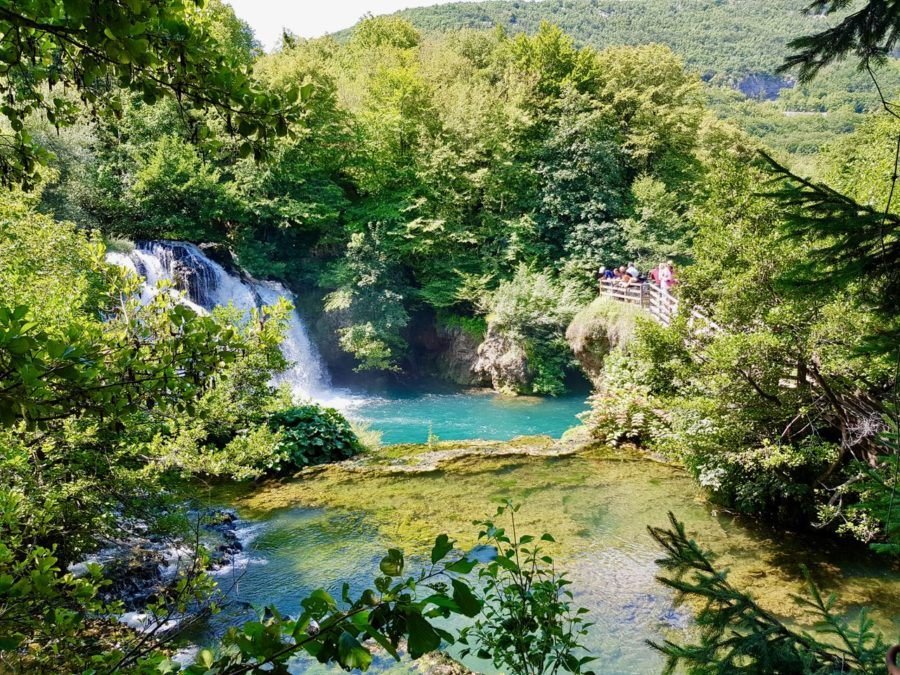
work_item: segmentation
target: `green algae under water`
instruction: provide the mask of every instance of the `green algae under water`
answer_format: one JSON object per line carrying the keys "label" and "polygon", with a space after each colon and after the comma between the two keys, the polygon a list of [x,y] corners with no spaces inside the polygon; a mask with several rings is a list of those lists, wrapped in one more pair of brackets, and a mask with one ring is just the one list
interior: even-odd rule
{"label": "green algae under water", "polygon": [[[710,507],[687,475],[677,469],[644,460],[630,460],[595,451],[565,457],[453,455],[453,444],[389,449],[363,466],[334,466],[307,472],[300,478],[266,484],[249,494],[216,495],[237,505],[242,516],[260,522],[261,531],[250,549],[251,561],[233,594],[238,601],[258,606],[272,602],[285,612],[297,613],[299,598],[320,585],[337,594],[345,580],[356,593],[368,585],[387,546],[399,546],[414,558],[427,551],[436,534],[447,531],[465,548],[475,543],[473,520],[490,516],[505,498],[522,503],[518,532],[552,533],[559,543],[553,552],[573,580],[578,602],[588,608],[595,623],[586,646],[599,658],[595,670],[604,673],[659,673],[663,659],[645,644],[646,639],[676,638],[691,630],[690,608],[673,608],[670,594],[655,581],[659,552],[645,530],[648,525],[665,525],[669,510],[686,523],[691,534],[706,547],[715,551],[721,564],[730,568],[734,584],[751,592],[763,606],[793,621],[800,619],[789,593],[802,591],[800,565],[806,565],[822,588],[840,593],[842,610],[851,615],[864,605],[872,606],[880,627],[894,640],[900,626],[900,571],[855,545],[751,527]],[[415,473],[398,469],[399,456],[448,449],[440,464]],[[512,443],[522,450],[546,451],[550,440],[524,439]],[[241,618],[238,604],[213,621],[212,631]],[[390,660],[378,659],[375,664],[382,669],[394,668]],[[489,452],[505,446],[481,443]],[[309,663],[297,661],[295,670],[305,670]],[[482,670],[485,663],[468,664]]]}

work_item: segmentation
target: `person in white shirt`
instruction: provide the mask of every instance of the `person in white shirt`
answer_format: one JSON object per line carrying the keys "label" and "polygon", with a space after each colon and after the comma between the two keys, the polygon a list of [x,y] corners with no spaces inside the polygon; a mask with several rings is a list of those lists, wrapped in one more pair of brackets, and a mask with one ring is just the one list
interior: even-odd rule
{"label": "person in white shirt", "polygon": [[668,292],[675,283],[674,274],[674,268],[670,262],[666,264],[660,264],[659,269],[659,285],[664,291]]}

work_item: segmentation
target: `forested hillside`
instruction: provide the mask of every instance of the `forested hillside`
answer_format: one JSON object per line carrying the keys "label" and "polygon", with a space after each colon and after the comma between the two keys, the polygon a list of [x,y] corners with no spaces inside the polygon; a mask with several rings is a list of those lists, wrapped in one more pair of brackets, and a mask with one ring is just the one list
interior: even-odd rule
{"label": "forested hillside", "polygon": [[[719,115],[739,122],[743,128],[773,147],[804,155],[815,153],[837,134],[849,132],[861,119],[860,114],[877,108],[877,95],[870,78],[850,64],[836,64],[812,83],[798,86],[792,75],[777,72],[791,39],[836,23],[836,17],[804,12],[809,3],[804,0],[611,0],[542,0],[538,2],[496,0],[487,2],[457,3],[406,10],[398,13],[424,31],[451,31],[463,27],[482,29],[500,27],[509,32],[535,32],[544,20],[559,26],[580,44],[601,47],[658,43],[667,45],[706,81],[727,91],[712,91],[711,103]],[[894,62],[878,74],[886,85],[900,84],[900,70]]]}
{"label": "forested hillside", "polygon": [[833,23],[833,19],[807,15],[801,10],[809,4],[801,0],[683,0],[677,3],[666,0],[541,0],[537,2],[506,0],[462,2],[405,10],[398,13],[424,31],[449,31],[464,27],[482,29],[500,26],[511,32],[535,32],[543,21],[553,22],[580,43],[600,48],[617,45],[664,44],[669,46],[706,79],[720,79],[736,83],[753,74],[774,74],[780,65],[789,40],[820,28],[823,22]]}

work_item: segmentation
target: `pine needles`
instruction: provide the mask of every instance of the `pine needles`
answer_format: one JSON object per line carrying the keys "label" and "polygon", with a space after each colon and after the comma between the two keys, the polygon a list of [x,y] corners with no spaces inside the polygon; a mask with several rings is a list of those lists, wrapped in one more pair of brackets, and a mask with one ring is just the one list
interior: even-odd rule
{"label": "pine needles", "polygon": [[794,596],[795,600],[815,621],[815,632],[809,633],[792,628],[762,608],[747,594],[732,586],[727,579],[727,572],[716,568],[712,561],[712,555],[687,536],[683,525],[669,512],[670,528],[649,527],[649,532],[666,553],[657,563],[663,568],[658,581],[676,592],[675,602],[680,604],[689,599],[698,600],[702,605],[695,616],[699,630],[697,640],[682,645],[667,639],[660,644],[648,640],[651,646],[666,655],[667,661],[663,672],[667,674],[682,670],[697,674],[764,673],[779,674],[870,673],[883,672],[885,646],[881,634],[874,632],[872,620],[863,612],[855,623],[847,622],[835,612],[835,595],[825,598],[804,569],[808,589],[807,596]]}

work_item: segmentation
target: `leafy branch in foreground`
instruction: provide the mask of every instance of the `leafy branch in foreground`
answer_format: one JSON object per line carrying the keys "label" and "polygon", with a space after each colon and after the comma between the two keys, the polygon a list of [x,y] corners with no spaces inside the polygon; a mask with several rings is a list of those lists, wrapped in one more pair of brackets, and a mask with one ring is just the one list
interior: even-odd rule
{"label": "leafy branch in foreground", "polygon": [[764,196],[775,198],[785,209],[786,227],[790,236],[809,237],[816,245],[811,252],[808,263],[797,270],[798,281],[805,282],[812,291],[815,285],[822,285],[824,291],[847,286],[864,278],[871,286],[872,296],[881,300],[885,305],[884,310],[896,310],[893,302],[900,294],[900,280],[895,273],[900,257],[900,217],[868,205],[864,205],[824,184],[812,182],[793,173],[764,152],[763,156],[769,165],[775,187]]}
{"label": "leafy branch in foreground", "polygon": [[[274,135],[285,136],[298,113],[299,87],[293,87],[284,96],[262,89],[252,77],[252,71],[215,38],[201,0],[170,0],[115,2],[92,0],[18,0],[14,3],[0,2],[0,92],[4,102],[0,114],[11,133],[0,133],[0,184],[33,186],[36,167],[49,159],[49,153],[36,142],[25,126],[31,114],[42,114],[56,128],[72,125],[85,108],[93,113],[122,114],[122,91],[131,91],[150,104],[163,97],[174,98],[180,107],[190,105],[200,110],[216,110],[225,120],[227,129],[245,138],[245,154],[261,152],[265,140]],[[76,103],[67,91],[76,91],[81,103]],[[207,128],[200,135],[210,135]]]}
{"label": "leafy branch in foreground", "polygon": [[483,613],[474,623],[460,632],[459,642],[464,645],[463,656],[474,653],[481,658],[490,660],[499,670],[524,675],[538,675],[558,672],[591,673],[583,668],[596,659],[588,655],[580,641],[592,624],[585,621],[586,608],[572,608],[573,593],[567,588],[571,583],[565,574],[556,570],[553,559],[542,551],[539,541],[554,542],[552,536],[544,533],[538,541],[531,535],[517,536],[515,516],[520,507],[508,502],[497,510],[496,517],[509,516],[511,534],[489,520],[476,523],[484,528],[479,535],[479,543],[497,550],[496,557],[480,569],[478,576],[482,584]]}
{"label": "leafy branch in foreground", "polygon": [[[301,601],[302,613],[295,619],[284,616],[274,607],[266,607],[257,620],[229,630],[216,651],[205,649],[200,651],[194,664],[184,670],[193,675],[212,672],[231,675],[254,672],[287,672],[285,663],[301,650],[322,663],[336,663],[346,670],[367,670],[373,658],[366,641],[371,640],[397,660],[400,641],[405,638],[407,651],[413,660],[438,649],[442,643],[454,643],[454,635],[433,624],[434,619],[447,618],[455,614],[474,618],[483,608],[464,578],[477,565],[477,561],[465,555],[447,561],[447,556],[455,549],[454,542],[443,534],[437,537],[430,556],[431,563],[416,575],[404,578],[405,558],[400,550],[391,548],[380,563],[381,575],[374,580],[374,589],[367,589],[356,598],[351,598],[348,584],[344,584],[340,602],[323,589],[317,590]],[[157,655],[159,669],[177,670],[177,665]]]}
{"label": "leafy branch in foreground", "polygon": [[[304,612],[296,619],[285,618],[273,607],[266,608],[259,620],[228,631],[217,653],[204,649],[186,672],[195,675],[211,672],[234,675],[272,668],[265,672],[279,672],[293,655],[302,650],[322,663],[336,663],[347,670],[366,670],[372,662],[368,639],[399,660],[398,647],[404,638],[408,654],[414,659],[454,642],[463,645],[462,657],[472,654],[492,660],[495,666],[516,675],[537,675],[565,672],[590,674],[584,667],[592,661],[579,641],[591,625],[582,618],[587,609],[572,609],[571,581],[554,567],[553,560],[542,552],[536,541],[554,542],[548,533],[539,538],[516,534],[515,514],[519,507],[507,502],[495,515],[509,517],[513,536],[490,521],[482,521],[479,543],[492,554],[486,557],[467,554],[447,561],[456,544],[444,533],[436,538],[429,562],[418,575],[403,579],[405,561],[402,552],[392,548],[380,564],[381,575],[374,580],[374,589],[365,590],[355,599],[349,596],[349,586],[345,583],[340,603],[321,588],[300,602]],[[476,619],[456,636],[433,623],[454,615]],[[478,585],[465,578],[479,564]]]}
{"label": "leafy branch in foreground", "polygon": [[[802,82],[809,82],[826,66],[841,60],[851,53],[859,60],[861,67],[867,67],[871,63],[880,64],[886,60],[895,47],[900,36],[900,7],[897,3],[880,0],[868,0],[861,9],[844,17],[835,25],[821,32],[800,37],[790,42],[788,46],[795,51],[788,57],[778,71],[783,72],[799,68],[799,77]],[[827,15],[847,9],[855,0],[813,0],[807,8],[809,13],[823,13]]]}
{"label": "leafy branch in foreground", "polygon": [[656,562],[664,569],[657,581],[676,591],[676,604],[693,599],[703,605],[695,615],[700,634],[696,643],[680,644],[667,640],[660,644],[647,642],[668,657],[664,672],[672,673],[682,666],[692,673],[796,673],[813,674],[838,672],[881,673],[884,669],[885,644],[881,635],[873,630],[873,623],[864,610],[854,624],[848,623],[834,612],[836,596],[824,597],[805,569],[808,597],[793,595],[794,599],[815,623],[816,635],[792,628],[757,604],[750,596],[733,587],[727,580],[727,572],[716,569],[712,562],[712,555],[687,536],[684,526],[669,512],[670,528],[648,527],[650,534],[667,554]]}
{"label": "leafy branch in foreground", "polygon": [[796,264],[781,280],[806,294],[823,296],[850,289],[882,316],[886,325],[875,334],[866,338],[873,353],[887,353],[893,351],[900,336],[900,327],[897,323],[896,306],[900,291],[900,217],[889,211],[862,204],[824,184],[814,182],[793,173],[764,152],[760,152],[771,170],[773,187],[763,195],[777,201],[783,208],[785,238],[811,241],[806,261]]}

